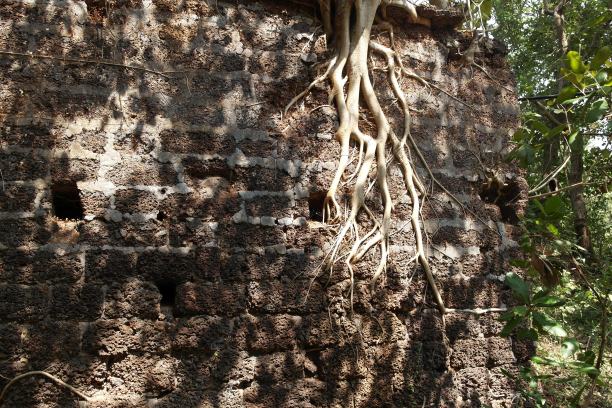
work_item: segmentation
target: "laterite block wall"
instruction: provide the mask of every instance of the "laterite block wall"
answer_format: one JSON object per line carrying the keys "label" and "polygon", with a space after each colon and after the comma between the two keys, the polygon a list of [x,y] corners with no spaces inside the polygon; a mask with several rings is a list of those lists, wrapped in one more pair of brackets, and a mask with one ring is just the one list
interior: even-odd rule
{"label": "laterite block wall", "polygon": [[[0,382],[30,370],[46,370],[93,398],[80,406],[76,395],[36,376],[17,383],[5,398],[4,407],[434,407],[509,406],[515,391],[501,369],[512,371],[529,356],[530,346],[499,337],[498,316],[438,315],[421,270],[412,262],[414,239],[408,224],[410,204],[396,168],[391,168],[396,209],[391,262],[382,286],[374,294],[367,291],[377,254],[358,267],[354,316],[349,313],[347,272],[339,268],[330,276],[317,269],[333,232],[318,222],[321,196],[330,184],[340,152],[334,137],[335,111],[327,105],[327,86],[320,86],[284,118],[280,113],[284,105],[316,76],[329,55],[312,9],[278,1],[131,0],[97,1],[5,0],[0,3],[0,51],[145,66],[155,72],[0,53]],[[484,46],[479,59],[488,72],[462,64],[456,48],[466,49],[471,39],[453,30],[457,15],[420,11],[433,17],[434,29],[410,25],[399,12],[397,40],[405,64],[464,102],[404,78],[402,85],[413,107],[413,131],[438,179],[488,225],[484,225],[436,189],[424,208],[432,264],[448,307],[499,307],[512,301],[502,282],[509,260],[518,253],[516,217],[524,203],[523,182],[515,168],[500,161],[519,119],[513,79],[497,45]],[[482,175],[476,156],[512,181],[514,202],[493,199],[481,191]],[[381,71],[373,74],[386,109],[399,126],[402,118]]]}

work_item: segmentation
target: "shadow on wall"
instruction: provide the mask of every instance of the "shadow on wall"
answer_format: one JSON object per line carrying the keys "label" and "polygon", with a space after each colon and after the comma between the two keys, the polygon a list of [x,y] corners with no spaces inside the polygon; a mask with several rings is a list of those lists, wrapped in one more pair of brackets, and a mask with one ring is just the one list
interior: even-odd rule
{"label": "shadow on wall", "polygon": [[[308,228],[308,222],[320,220],[319,195],[328,186],[339,151],[333,138],[336,116],[327,103],[326,89],[316,90],[297,111],[281,122],[280,109],[318,73],[303,55],[327,55],[311,19],[297,16],[275,2],[233,4],[198,1],[10,1],[1,6],[0,48],[33,56],[0,55],[1,92],[0,167],[3,176],[0,203],[0,374],[7,378],[32,370],[46,370],[99,400],[87,406],[253,406],[453,406],[459,399],[475,406],[511,397],[511,388],[499,369],[514,370],[515,358],[527,354],[496,337],[500,326],[493,318],[448,317],[445,327],[433,307],[421,271],[398,260],[387,273],[387,286],[373,295],[360,283],[354,317],[347,314],[348,271],[339,270],[331,277],[319,274],[320,251],[331,232]],[[498,263],[507,265],[507,255],[489,252],[474,269],[451,277],[448,257],[438,262],[448,303],[457,307],[490,306],[491,299],[507,302],[499,285],[483,278]],[[78,407],[75,395],[50,383],[31,377],[13,386],[3,406],[44,407]],[[462,113],[422,91],[416,102],[431,115],[442,115],[476,143],[485,133],[457,120]],[[485,219],[501,220],[499,210],[478,200],[476,182],[453,180],[453,191],[477,198],[469,204]],[[435,136],[429,152],[459,172],[475,165]],[[484,235],[453,232],[431,236],[438,246],[460,243],[483,248]],[[417,28],[412,34],[400,33],[397,40],[406,44],[430,35]],[[415,120],[415,138],[429,141],[431,128]],[[367,280],[374,254],[358,272]],[[64,62],[42,56],[113,63]],[[409,244],[410,237],[397,234],[396,245]],[[478,81],[473,81],[469,92],[479,96]],[[494,118],[493,107],[477,115]],[[405,223],[409,205],[397,214]]]}

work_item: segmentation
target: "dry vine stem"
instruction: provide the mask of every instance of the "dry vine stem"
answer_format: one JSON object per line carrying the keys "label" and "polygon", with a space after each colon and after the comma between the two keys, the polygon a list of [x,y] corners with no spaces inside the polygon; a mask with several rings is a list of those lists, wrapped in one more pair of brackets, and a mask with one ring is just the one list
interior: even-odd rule
{"label": "dry vine stem", "polygon": [[[377,280],[385,270],[388,262],[391,218],[393,206],[388,181],[388,163],[396,163],[401,171],[404,186],[411,199],[412,207],[410,222],[415,236],[416,244],[414,260],[418,260],[424,271],[440,313],[461,312],[476,314],[503,311],[503,308],[458,310],[445,307],[426,255],[420,216],[420,200],[427,192],[415,171],[407,143],[411,144],[433,181],[455,200],[465,210],[464,206],[435,179],[410,132],[411,120],[407,100],[399,84],[397,73],[413,76],[402,64],[394,48],[392,25],[385,21],[379,25],[390,34],[391,48],[371,40],[371,32],[375,19],[379,16],[386,17],[386,7],[397,7],[406,10],[411,22],[430,26],[429,21],[418,16],[415,7],[406,0],[318,0],[324,28],[328,38],[333,38],[334,52],[323,74],[317,78],[301,93],[291,100],[285,109],[284,113],[318,84],[327,80],[331,85],[330,100],[335,101],[339,122],[335,136],[342,148],[336,172],[324,201],[323,220],[340,226],[324,263],[332,273],[335,264],[341,261],[346,263],[351,278],[350,300],[352,306],[354,284],[353,267],[371,249],[378,246],[380,250],[380,258],[371,283],[372,290]],[[371,81],[368,60],[370,49],[383,57],[387,64],[386,70],[391,87],[404,115],[403,131],[400,136],[394,132],[380,104]],[[382,219],[377,218],[366,204],[365,199],[376,183],[383,206]],[[362,100],[374,121],[376,135],[366,134],[360,127],[360,100]],[[337,199],[338,190],[342,181],[351,184],[350,209],[344,212]],[[358,146],[359,155],[355,172],[347,178],[345,173],[350,162],[351,141]],[[363,211],[374,227],[363,234],[356,218]],[[370,172],[375,167],[375,179],[370,182]]]}
{"label": "dry vine stem", "polygon": [[74,387],[49,373],[42,371],[31,371],[18,375],[12,379],[5,385],[0,394],[0,405],[6,396],[10,388],[17,382],[25,378],[36,376],[41,376],[45,377],[58,385],[67,389],[78,396],[82,399],[89,402],[92,401],[92,398],[86,395]]}

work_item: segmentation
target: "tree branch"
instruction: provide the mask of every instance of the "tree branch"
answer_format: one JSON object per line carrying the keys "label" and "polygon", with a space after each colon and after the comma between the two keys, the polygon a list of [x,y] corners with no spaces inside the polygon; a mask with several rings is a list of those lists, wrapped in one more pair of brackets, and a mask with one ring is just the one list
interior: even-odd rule
{"label": "tree branch", "polygon": [[554,191],[549,192],[531,196],[529,196],[529,199],[535,199],[542,198],[558,194],[564,191],[570,190],[574,188],[581,187],[583,186],[597,184],[595,183],[588,183],[581,182],[568,186],[564,187]]}

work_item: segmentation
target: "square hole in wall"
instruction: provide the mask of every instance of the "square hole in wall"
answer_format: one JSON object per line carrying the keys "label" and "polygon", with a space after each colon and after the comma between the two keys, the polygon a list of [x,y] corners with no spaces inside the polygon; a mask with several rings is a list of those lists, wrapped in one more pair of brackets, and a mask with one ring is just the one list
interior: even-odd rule
{"label": "square hole in wall", "polygon": [[314,221],[323,222],[323,214],[325,199],[328,192],[322,191],[316,191],[310,193],[308,200],[309,210],[309,216],[310,220]]}
{"label": "square hole in wall", "polygon": [[60,219],[67,220],[84,219],[84,210],[79,190],[75,181],[62,181],[53,183],[51,187],[52,203],[53,213]]}
{"label": "square hole in wall", "polygon": [[174,282],[163,281],[156,284],[161,296],[160,305],[162,307],[166,307],[171,309],[174,307],[176,298],[176,290],[177,286]]}

